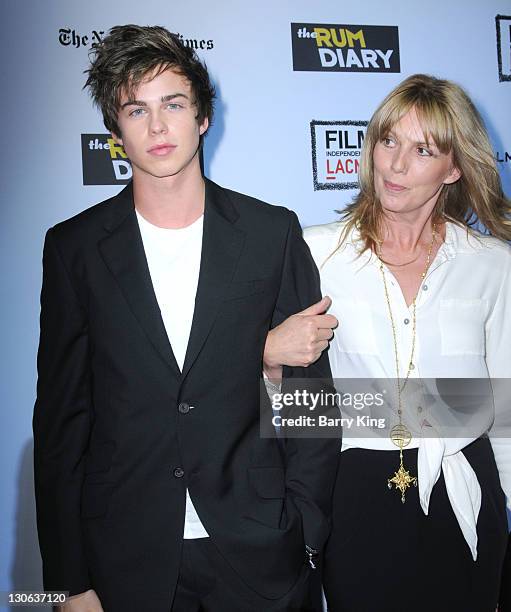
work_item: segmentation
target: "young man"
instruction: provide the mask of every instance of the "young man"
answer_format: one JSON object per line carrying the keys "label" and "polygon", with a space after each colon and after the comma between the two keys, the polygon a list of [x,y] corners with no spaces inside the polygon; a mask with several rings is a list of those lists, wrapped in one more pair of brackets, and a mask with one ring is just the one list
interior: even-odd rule
{"label": "young man", "polygon": [[[340,449],[340,441],[290,440],[286,442],[259,436],[259,390],[263,349],[269,328],[320,299],[318,275],[294,213],[222,188],[201,176],[198,152],[212,117],[213,90],[206,70],[194,53],[162,27],[116,26],[96,49],[87,84],[115,140],[123,145],[133,167],[133,182],[117,195],[48,230],[44,247],[38,391],[34,414],[35,470],[38,527],[46,589],[70,591],[64,611],[156,612],[305,610],[309,569],[305,548],[320,550],[327,536],[329,504]],[[303,376],[330,377],[326,352]]]}

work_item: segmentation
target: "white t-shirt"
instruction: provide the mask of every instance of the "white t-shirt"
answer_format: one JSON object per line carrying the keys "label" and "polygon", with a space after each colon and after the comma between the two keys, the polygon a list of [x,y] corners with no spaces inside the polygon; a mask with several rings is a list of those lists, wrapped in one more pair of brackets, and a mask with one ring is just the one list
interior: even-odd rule
{"label": "white t-shirt", "polygon": [[[153,225],[136,212],[148,265],[153,286],[168,337],[179,368],[182,370],[184,362],[193,318],[200,266],[203,228],[203,215],[187,227],[176,229],[161,228]],[[183,539],[191,539],[209,537],[200,520],[187,489],[184,531]]]}

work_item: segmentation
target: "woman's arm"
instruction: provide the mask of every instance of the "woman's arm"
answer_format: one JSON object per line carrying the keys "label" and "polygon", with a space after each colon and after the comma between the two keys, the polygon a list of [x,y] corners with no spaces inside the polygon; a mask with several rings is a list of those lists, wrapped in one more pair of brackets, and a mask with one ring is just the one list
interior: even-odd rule
{"label": "woman's arm", "polygon": [[507,498],[507,506],[511,511],[511,397],[510,393],[511,383],[511,250],[508,250],[502,267],[503,275],[497,298],[491,315],[487,323],[486,334],[486,361],[492,385],[495,409],[495,420],[489,434],[497,465],[502,486]]}

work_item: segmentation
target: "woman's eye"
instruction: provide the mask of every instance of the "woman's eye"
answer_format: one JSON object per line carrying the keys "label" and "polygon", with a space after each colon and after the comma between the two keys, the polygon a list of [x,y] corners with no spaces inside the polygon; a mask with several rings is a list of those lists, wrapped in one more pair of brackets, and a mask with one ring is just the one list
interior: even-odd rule
{"label": "woman's eye", "polygon": [[432,155],[431,151],[427,149],[424,147],[418,147],[417,150],[419,156],[428,157]]}
{"label": "woman's eye", "polygon": [[395,143],[394,142],[390,137],[386,137],[382,139],[382,143],[386,146],[391,146]]}

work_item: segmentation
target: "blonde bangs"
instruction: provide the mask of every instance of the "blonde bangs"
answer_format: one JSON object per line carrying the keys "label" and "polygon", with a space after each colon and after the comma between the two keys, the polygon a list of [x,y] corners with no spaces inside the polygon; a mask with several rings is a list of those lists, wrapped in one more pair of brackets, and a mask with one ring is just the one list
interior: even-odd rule
{"label": "blonde bangs", "polygon": [[454,127],[446,105],[437,98],[433,99],[422,96],[416,92],[404,91],[399,94],[385,101],[376,113],[375,136],[379,140],[387,137],[397,123],[409,112],[414,109],[416,111],[419,122],[424,135],[425,142],[428,146],[434,144],[442,154],[448,154],[453,148],[453,135]]}
{"label": "blonde bangs", "polygon": [[345,209],[339,212],[345,224],[337,246],[327,258],[325,264],[348,238],[353,230],[357,230],[361,243],[360,254],[367,250],[375,250],[380,241],[382,208],[374,190],[373,153],[377,143],[388,136],[394,127],[411,109],[415,109],[427,144],[432,143],[444,154],[452,153],[454,165],[461,171],[461,178],[454,183],[444,185],[433,212],[433,219],[437,222],[448,220],[464,227],[479,223],[491,234],[502,240],[511,241],[511,204],[504,194],[490,140],[479,113],[465,91],[453,82],[417,73],[407,78],[389,93],[374,113],[368,125],[362,149],[359,174],[359,193]]}

